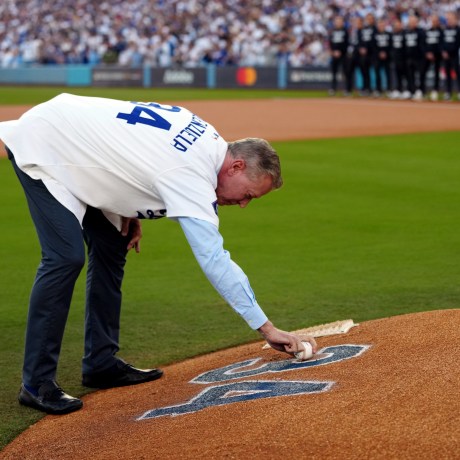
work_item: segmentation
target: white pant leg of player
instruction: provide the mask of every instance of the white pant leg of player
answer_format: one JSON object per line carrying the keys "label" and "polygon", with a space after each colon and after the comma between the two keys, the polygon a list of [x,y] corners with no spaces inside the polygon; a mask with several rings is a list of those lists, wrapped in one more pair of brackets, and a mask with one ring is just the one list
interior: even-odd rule
{"label": "white pant leg of player", "polygon": [[124,272],[129,237],[123,237],[119,231],[109,222],[100,210],[88,207],[83,222],[83,233],[88,249],[88,266],[86,290],[85,337],[85,352],[83,360],[83,375],[106,370],[114,365],[117,359],[115,355],[119,349],[120,316],[122,296],[121,289]]}
{"label": "white pant leg of player", "polygon": [[81,227],[77,218],[51,195],[41,180],[34,180],[18,168],[12,155],[8,152],[14,168],[25,192],[31,216],[33,220],[41,246],[42,256],[30,297],[26,335],[23,374],[23,383],[34,388],[48,380],[55,379],[62,340],[75,283],[85,261],[84,244]]}

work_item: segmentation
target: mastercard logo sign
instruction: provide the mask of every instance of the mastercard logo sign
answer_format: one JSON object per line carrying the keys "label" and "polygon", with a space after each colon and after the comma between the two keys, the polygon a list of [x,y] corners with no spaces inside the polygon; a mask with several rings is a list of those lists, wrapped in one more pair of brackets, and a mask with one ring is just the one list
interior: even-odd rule
{"label": "mastercard logo sign", "polygon": [[243,67],[238,69],[237,68],[236,76],[236,80],[239,86],[252,86],[256,83],[257,79],[257,74],[256,70],[252,67]]}

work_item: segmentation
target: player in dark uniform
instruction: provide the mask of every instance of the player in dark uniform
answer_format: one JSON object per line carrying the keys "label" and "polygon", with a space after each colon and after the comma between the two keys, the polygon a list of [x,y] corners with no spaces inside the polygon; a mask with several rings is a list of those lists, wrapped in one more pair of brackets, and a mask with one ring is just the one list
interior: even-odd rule
{"label": "player in dark uniform", "polygon": [[399,98],[410,97],[410,93],[404,93],[404,84],[406,79],[405,46],[405,36],[401,20],[399,18],[394,20],[393,25],[393,29],[391,37],[391,55],[395,79],[392,88],[391,98],[395,99]]}
{"label": "player in dark uniform", "polygon": [[455,71],[457,79],[457,84],[458,98],[460,101],[460,76],[459,59],[460,37],[460,31],[457,17],[455,13],[448,13],[446,17],[447,21],[447,25],[443,32],[442,53],[443,63],[446,75],[446,91],[444,95],[444,100],[450,100],[452,95],[452,71]]}
{"label": "player in dark uniform", "polygon": [[409,17],[407,30],[405,32],[406,67],[407,71],[408,89],[411,95],[414,100],[423,100],[422,81],[422,75],[424,59],[424,48],[425,40],[424,31],[418,27],[418,18],[413,15]]}
{"label": "player in dark uniform", "polygon": [[349,95],[352,93],[355,86],[355,73],[357,68],[359,68],[360,59],[359,50],[359,42],[358,37],[363,27],[363,22],[361,17],[357,16],[353,18],[352,23],[351,33],[349,35],[349,45],[347,50],[347,54],[345,62],[346,90],[345,94]]}
{"label": "player in dark uniform", "polygon": [[364,27],[358,32],[358,43],[360,59],[360,68],[363,78],[363,95],[369,95],[371,90],[371,69],[374,64],[375,36],[376,30],[374,16],[370,13],[366,15]]}
{"label": "player in dark uniform", "polygon": [[349,39],[348,36],[348,31],[344,24],[343,18],[337,15],[334,20],[334,28],[330,31],[329,42],[331,53],[332,85],[329,93],[333,95],[337,92],[337,76],[340,70],[345,74],[345,63]]}
{"label": "player in dark uniform", "polygon": [[375,49],[376,63],[375,67],[376,77],[376,90],[375,95],[378,96],[382,93],[383,89],[382,80],[383,75],[386,83],[386,90],[389,91],[391,87],[390,50],[391,52],[391,33],[386,28],[386,20],[380,19],[377,24],[377,31],[375,35]]}
{"label": "player in dark uniform", "polygon": [[440,75],[440,69],[442,57],[441,54],[441,47],[443,35],[443,31],[440,25],[439,16],[433,15],[431,18],[431,27],[425,32],[425,55],[423,72],[422,77],[422,82],[423,84],[422,91],[425,92],[426,78],[427,74],[433,65],[434,75],[434,84],[429,98],[433,101],[438,100]]}

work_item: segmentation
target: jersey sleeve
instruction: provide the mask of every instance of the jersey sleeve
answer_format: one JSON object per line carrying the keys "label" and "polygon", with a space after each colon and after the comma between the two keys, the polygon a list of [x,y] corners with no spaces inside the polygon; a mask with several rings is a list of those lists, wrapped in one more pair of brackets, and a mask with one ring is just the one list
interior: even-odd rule
{"label": "jersey sleeve", "polygon": [[268,319],[257,302],[247,277],[239,266],[231,260],[230,253],[223,248],[223,239],[216,226],[206,221],[192,218],[180,217],[178,220],[198,262],[208,279],[214,287],[227,302],[248,324],[254,330],[262,326]]}
{"label": "jersey sleeve", "polygon": [[184,166],[175,168],[164,173],[157,177],[155,181],[155,185],[166,207],[166,214],[168,218],[187,217],[191,217],[206,221],[218,227],[219,223],[217,212],[217,199],[212,182],[189,167]]}

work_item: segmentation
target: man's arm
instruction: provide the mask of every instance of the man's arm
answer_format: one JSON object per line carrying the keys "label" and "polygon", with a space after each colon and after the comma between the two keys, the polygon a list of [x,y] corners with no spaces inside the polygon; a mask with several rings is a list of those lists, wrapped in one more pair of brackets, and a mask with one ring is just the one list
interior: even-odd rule
{"label": "man's arm", "polygon": [[[292,353],[302,350],[301,340],[296,336],[278,329],[270,322],[257,302],[247,277],[238,265],[231,260],[229,252],[223,249],[223,239],[216,226],[203,220],[187,217],[179,217],[178,220],[198,262],[210,282],[235,311],[245,320],[252,329],[257,329],[272,347],[278,350]],[[316,344],[313,338],[310,339],[314,352],[316,352]]]}

